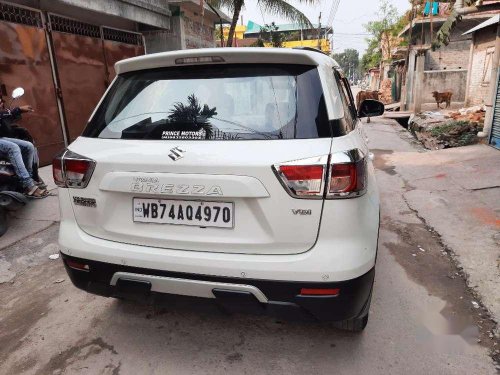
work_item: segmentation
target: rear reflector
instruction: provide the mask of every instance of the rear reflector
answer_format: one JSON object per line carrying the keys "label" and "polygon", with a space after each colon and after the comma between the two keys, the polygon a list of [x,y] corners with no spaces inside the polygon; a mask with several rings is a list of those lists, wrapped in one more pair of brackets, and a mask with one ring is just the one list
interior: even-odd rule
{"label": "rear reflector", "polygon": [[68,259],[68,260],[65,261],[68,267],[79,270],[89,272],[90,270],[90,266],[84,263]]}
{"label": "rear reflector", "polygon": [[341,290],[337,288],[333,289],[327,289],[317,288],[319,289],[313,288],[315,289],[307,288],[302,288],[300,294],[301,295],[306,296],[304,295],[319,296],[335,296],[339,295],[340,291]]}

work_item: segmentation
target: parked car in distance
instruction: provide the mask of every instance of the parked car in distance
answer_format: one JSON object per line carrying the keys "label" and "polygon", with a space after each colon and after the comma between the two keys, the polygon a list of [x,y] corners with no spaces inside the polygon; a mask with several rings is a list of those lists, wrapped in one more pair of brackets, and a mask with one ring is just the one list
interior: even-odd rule
{"label": "parked car in distance", "polygon": [[[71,280],[78,288],[103,296],[140,298],[147,301],[169,295],[204,298],[220,305],[229,311],[244,311],[288,317],[337,322],[338,327],[353,331],[362,331],[367,324],[374,279],[379,225],[379,197],[364,131],[347,81],[331,58],[319,52],[291,49],[244,48],[222,48],[178,51],[147,55],[121,61],[116,64],[117,77],[98,105],[82,135],[53,160],[54,179],[60,188],[61,223],[59,239],[63,261]],[[384,108],[372,102],[365,105],[361,115],[379,116]]]}

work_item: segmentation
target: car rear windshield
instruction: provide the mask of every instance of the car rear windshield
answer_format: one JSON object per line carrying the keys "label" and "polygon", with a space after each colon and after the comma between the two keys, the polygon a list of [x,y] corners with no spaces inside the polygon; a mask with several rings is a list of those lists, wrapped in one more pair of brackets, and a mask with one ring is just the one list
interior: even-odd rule
{"label": "car rear windshield", "polygon": [[266,139],[295,139],[331,137],[330,127],[318,71],[314,66],[286,65],[237,64],[165,68],[127,73],[118,76],[113,85],[85,129],[83,135],[87,137],[114,139],[180,140],[243,140]]}

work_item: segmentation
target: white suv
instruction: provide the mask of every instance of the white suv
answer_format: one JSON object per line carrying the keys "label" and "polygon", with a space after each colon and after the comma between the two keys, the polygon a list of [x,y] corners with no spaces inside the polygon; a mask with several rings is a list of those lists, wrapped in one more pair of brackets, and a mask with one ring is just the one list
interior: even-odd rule
{"label": "white suv", "polygon": [[[65,266],[74,284],[88,292],[106,296],[144,298],[149,301],[168,295],[208,298],[230,311],[246,311],[335,322],[345,329],[361,331],[367,323],[374,276],[379,226],[379,197],[365,137],[348,83],[334,60],[319,52],[306,50],[254,48],[227,48],[178,51],[147,55],[116,63],[117,76],[92,115],[82,135],[53,160],[54,178],[59,187],[61,217],[59,241]],[[363,116],[382,114],[384,105],[375,101],[365,101],[359,110]]]}

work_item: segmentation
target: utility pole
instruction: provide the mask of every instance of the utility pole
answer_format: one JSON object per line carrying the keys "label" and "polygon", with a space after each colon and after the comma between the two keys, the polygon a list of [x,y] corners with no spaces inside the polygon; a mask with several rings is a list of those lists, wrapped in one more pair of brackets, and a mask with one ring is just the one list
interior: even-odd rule
{"label": "utility pole", "polygon": [[318,26],[318,49],[321,50],[321,12],[319,13]]}
{"label": "utility pole", "polygon": [[433,39],[433,32],[434,34],[433,27],[433,17],[434,1],[431,1],[430,10],[430,40],[432,45]]}
{"label": "utility pole", "polygon": [[412,86],[412,82],[410,82],[409,77],[413,77],[409,73],[410,66],[409,66],[412,41],[412,36],[414,20],[416,18],[415,9],[416,3],[415,5],[415,0],[412,0],[412,8],[410,18],[410,22],[407,51],[405,60],[405,64],[406,72],[404,78],[405,83],[403,86],[404,90],[402,90],[401,99],[400,97],[402,110],[409,110],[407,100],[409,95],[408,90]]}

